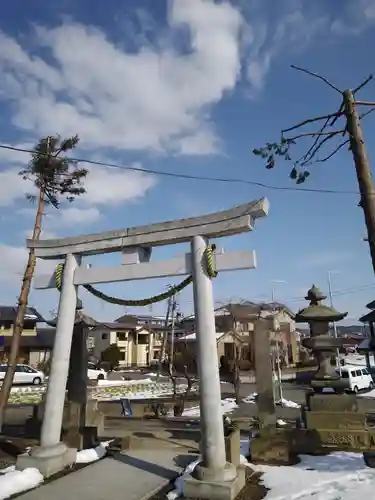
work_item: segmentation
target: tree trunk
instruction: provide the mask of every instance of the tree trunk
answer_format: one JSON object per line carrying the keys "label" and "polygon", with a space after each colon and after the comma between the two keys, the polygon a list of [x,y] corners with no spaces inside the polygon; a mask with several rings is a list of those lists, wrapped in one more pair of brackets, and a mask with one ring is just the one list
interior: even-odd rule
{"label": "tree trunk", "polygon": [[349,135],[350,145],[355,165],[358,183],[361,195],[361,200],[360,204],[364,212],[366,226],[367,228],[368,240],[372,262],[373,269],[375,273],[375,192],[370,165],[365,146],[364,138],[358,114],[355,106],[353,94],[351,90],[347,90],[342,94],[344,95],[345,113],[347,120],[347,130]]}
{"label": "tree trunk", "polygon": [[[7,370],[0,392],[0,431],[1,433],[4,420],[6,406],[8,401],[13,382],[24,322],[24,318],[26,311],[30,290],[36,262],[35,253],[34,249],[30,249],[28,259],[23,278],[21,290],[18,301],[17,315],[14,322],[12,339],[9,356]],[[42,221],[44,209],[44,189],[42,186],[39,191],[39,198],[32,239],[37,240],[40,238]]]}

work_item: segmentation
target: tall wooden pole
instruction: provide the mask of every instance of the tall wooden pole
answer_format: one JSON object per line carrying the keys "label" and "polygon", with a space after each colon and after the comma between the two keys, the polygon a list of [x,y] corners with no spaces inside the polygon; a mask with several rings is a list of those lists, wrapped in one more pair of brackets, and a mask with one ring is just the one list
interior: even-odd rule
{"label": "tall wooden pole", "polygon": [[375,273],[375,190],[369,161],[367,153],[362,129],[360,123],[360,119],[355,104],[354,94],[350,89],[343,92],[344,102],[344,110],[347,121],[347,130],[349,135],[350,145],[355,165],[359,188],[361,195],[360,206],[362,207],[364,214],[373,269]]}

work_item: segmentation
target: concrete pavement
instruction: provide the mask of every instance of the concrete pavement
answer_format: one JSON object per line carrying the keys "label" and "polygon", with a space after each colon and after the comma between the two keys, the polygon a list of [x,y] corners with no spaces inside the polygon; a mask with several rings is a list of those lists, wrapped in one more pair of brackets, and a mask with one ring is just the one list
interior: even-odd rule
{"label": "concrete pavement", "polygon": [[184,448],[178,450],[166,448],[162,450],[136,450],[115,454],[113,458],[106,458],[75,472],[58,479],[20,496],[19,500],[63,500],[70,499],[89,500],[146,500],[177,477],[182,470],[191,462],[196,459],[197,455]]}

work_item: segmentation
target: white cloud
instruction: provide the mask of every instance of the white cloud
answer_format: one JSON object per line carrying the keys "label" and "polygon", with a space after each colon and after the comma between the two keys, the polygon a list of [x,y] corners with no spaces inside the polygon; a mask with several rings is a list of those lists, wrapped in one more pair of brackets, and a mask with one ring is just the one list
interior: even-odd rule
{"label": "white cloud", "polygon": [[81,209],[76,207],[70,207],[65,209],[58,212],[59,216],[57,222],[61,222],[63,225],[78,224],[90,224],[99,220],[101,216],[100,211],[95,207],[85,209]]}
{"label": "white cloud", "polygon": [[64,24],[52,29],[39,27],[37,34],[39,44],[49,51],[52,65],[28,50],[27,43],[23,47],[14,39],[3,33],[0,38],[2,49],[0,56],[0,88],[6,98],[12,97],[15,111],[13,122],[22,129],[43,135],[57,129],[64,136],[77,132],[87,148],[112,147],[119,149],[160,150],[179,148],[180,140],[202,132],[206,140],[196,140],[195,145],[202,143],[202,153],[212,150],[207,147],[206,108],[221,100],[224,94],[234,88],[240,73],[240,55],[239,36],[243,20],[239,11],[226,2],[218,3],[208,0],[176,0],[171,3],[168,19],[171,31],[185,27],[190,31],[191,51],[183,55],[176,52],[171,40],[155,47],[148,44],[135,53],[127,53],[123,47],[114,43],[100,30],[79,24]]}
{"label": "white cloud", "polygon": [[359,35],[375,22],[375,0],[356,0],[355,2],[351,1],[347,2],[341,18],[334,20],[331,26],[332,32],[338,35],[346,36],[351,35]]}
{"label": "white cloud", "polygon": [[4,171],[0,171],[0,206],[9,206],[16,200],[24,197],[27,190],[27,184],[18,174],[18,169],[9,169]]}
{"label": "white cloud", "polygon": [[[125,202],[134,200],[144,195],[150,189],[155,186],[156,182],[155,176],[135,171],[120,169],[101,167],[93,167],[83,164],[82,166],[89,168],[89,173],[85,182],[86,194],[80,197],[81,201],[87,204],[94,205],[119,205]],[[137,168],[141,168],[141,164],[132,165]]]}
{"label": "white cloud", "polygon": [[[2,264],[0,267],[0,282],[16,283],[21,281],[28,257],[28,250],[24,247],[20,247],[12,246],[0,243],[0,260]],[[37,259],[36,270],[36,274],[39,274],[53,271],[56,266],[56,262]]]}
{"label": "white cloud", "polygon": [[[58,238],[58,235],[56,233],[43,229],[42,229],[40,238],[43,239],[53,239]],[[30,228],[21,232],[22,237],[23,237],[26,239],[32,239],[33,229]]]}

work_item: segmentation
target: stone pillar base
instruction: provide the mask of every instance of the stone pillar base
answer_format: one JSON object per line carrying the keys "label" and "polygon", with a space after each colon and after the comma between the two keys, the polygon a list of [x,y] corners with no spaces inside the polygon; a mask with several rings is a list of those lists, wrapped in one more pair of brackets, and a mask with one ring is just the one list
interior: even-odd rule
{"label": "stone pillar base", "polygon": [[245,486],[245,470],[243,466],[239,466],[236,470],[231,464],[226,464],[226,468],[230,469],[230,476],[233,476],[232,469],[234,469],[234,478],[229,480],[225,480],[226,473],[223,470],[223,479],[220,481],[211,481],[204,479],[198,479],[192,475],[188,475],[184,480],[183,493],[184,497],[193,499],[212,500],[234,500],[239,493]]}
{"label": "stone pillar base", "polygon": [[29,453],[18,455],[16,465],[16,470],[23,470],[27,468],[34,468],[38,469],[45,479],[47,478],[65,469],[65,468],[73,466],[76,462],[77,450],[73,448],[69,448],[59,443],[55,453],[49,448],[43,448],[39,447],[35,448]]}

